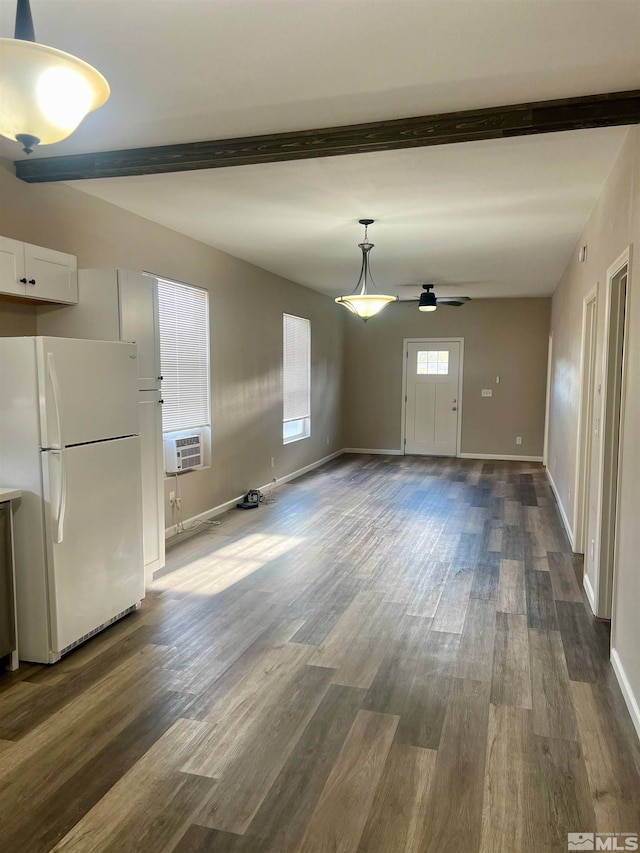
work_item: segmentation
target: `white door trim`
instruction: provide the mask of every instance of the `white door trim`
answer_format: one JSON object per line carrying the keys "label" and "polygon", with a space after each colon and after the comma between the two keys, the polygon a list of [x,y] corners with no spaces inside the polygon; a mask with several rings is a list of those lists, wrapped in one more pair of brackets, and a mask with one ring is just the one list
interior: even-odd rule
{"label": "white door trim", "polygon": [[[597,609],[595,614],[602,618],[612,619],[613,591],[617,572],[618,554],[617,543],[618,539],[620,514],[617,510],[614,526],[610,532],[613,560],[609,573],[602,565],[602,530],[605,501],[611,510],[611,506],[619,507],[622,458],[628,363],[630,286],[631,280],[631,246],[628,246],[607,270],[606,279],[605,308],[605,343],[602,372],[603,390],[601,397],[601,432],[602,438],[599,457],[599,488],[596,525],[597,537],[596,545],[598,556],[597,585],[595,592]],[[611,303],[614,279],[626,268],[625,313],[622,336],[624,344],[621,366],[620,405],[618,429],[618,460],[616,477],[605,477],[605,441],[607,437],[608,379],[609,358],[611,347]]]}
{"label": "white door trim", "polygon": [[408,345],[418,343],[432,344],[436,342],[451,343],[458,343],[460,348],[457,404],[458,410],[456,444],[456,457],[461,457],[461,446],[463,393],[464,346],[464,337],[441,336],[429,338],[424,337],[403,339],[403,352],[402,356],[403,364],[401,410],[401,434],[400,441],[401,453],[404,454],[405,443],[407,382]]}
{"label": "white door trim", "polygon": [[[577,459],[574,489],[573,548],[576,553],[585,553],[586,515],[588,511],[587,493],[590,474],[591,443],[593,432],[593,420],[594,404],[593,395],[595,375],[595,359],[597,351],[597,322],[599,303],[599,286],[596,284],[583,299],[580,368],[580,380],[578,410]],[[589,341],[587,337],[589,333],[587,326],[590,304],[594,302],[595,327]]]}
{"label": "white door trim", "polygon": [[553,362],[553,330],[549,332],[548,350],[547,375],[546,387],[545,410],[544,440],[542,461],[544,466],[548,468],[548,445],[549,437],[550,415],[551,377]]}

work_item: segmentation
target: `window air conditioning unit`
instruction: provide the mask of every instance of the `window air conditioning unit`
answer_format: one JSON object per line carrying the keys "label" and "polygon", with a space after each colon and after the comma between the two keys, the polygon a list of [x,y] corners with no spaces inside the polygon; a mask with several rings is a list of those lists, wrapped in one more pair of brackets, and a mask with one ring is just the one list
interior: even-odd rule
{"label": "window air conditioning unit", "polygon": [[173,474],[203,467],[203,444],[202,429],[187,432],[167,434],[164,438],[165,472],[169,474]]}

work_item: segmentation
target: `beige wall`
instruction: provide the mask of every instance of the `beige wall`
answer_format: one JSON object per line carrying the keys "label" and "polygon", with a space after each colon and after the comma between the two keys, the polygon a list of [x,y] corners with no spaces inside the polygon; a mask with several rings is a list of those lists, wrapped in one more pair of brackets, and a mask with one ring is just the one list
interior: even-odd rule
{"label": "beige wall", "polygon": [[[619,509],[618,569],[614,584],[612,642],[636,701],[640,703],[640,526],[638,522],[640,502],[640,418],[640,128],[634,127],[630,131],[598,202],[578,243],[588,247],[587,263],[578,264],[577,248],[553,298],[552,321],[554,348],[550,413],[549,468],[569,523],[574,524],[580,382],[580,368],[583,302],[585,296],[598,284],[602,296],[607,270],[629,245],[633,245],[633,257],[629,286],[629,333],[626,343],[627,380],[626,403],[622,428],[622,462]],[[602,381],[602,362],[604,331],[604,298],[599,298],[598,338],[596,368],[596,385]]]}
{"label": "beige wall", "polygon": [[32,335],[36,334],[36,328],[35,309],[31,306],[8,302],[4,302],[0,301],[0,336],[15,336]]}
{"label": "beige wall", "polygon": [[[80,268],[121,268],[148,271],[206,288],[210,291],[212,403],[212,468],[182,477],[183,518],[191,518],[275,477],[282,477],[342,448],[340,410],[344,319],[340,310],[326,297],[67,186],[56,184],[29,185],[16,179],[7,163],[0,170],[0,235],[75,254]],[[312,331],[312,438],[282,446],[281,372],[283,311],[310,318]],[[32,308],[0,302],[0,334],[35,334],[35,312]],[[167,525],[172,520],[167,508]]]}
{"label": "beige wall", "polygon": [[[346,447],[397,450],[401,448],[402,378],[403,338],[464,337],[464,372],[462,411],[462,453],[542,456],[543,448],[550,299],[531,299],[496,299],[474,300],[459,308],[441,307],[432,314],[418,312],[416,303],[393,304],[366,324],[354,317],[347,315],[344,397],[344,430]],[[482,388],[493,389],[493,398],[481,398]],[[515,436],[522,436],[522,446],[516,445]],[[496,376],[500,376],[500,384],[495,383]]]}

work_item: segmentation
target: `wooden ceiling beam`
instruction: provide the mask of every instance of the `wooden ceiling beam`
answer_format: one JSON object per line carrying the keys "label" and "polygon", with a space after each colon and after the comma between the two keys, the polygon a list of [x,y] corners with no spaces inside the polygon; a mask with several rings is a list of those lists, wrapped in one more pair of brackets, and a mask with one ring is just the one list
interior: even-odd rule
{"label": "wooden ceiling beam", "polygon": [[219,140],[22,160],[15,162],[17,176],[28,183],[142,175],[237,166],[458,143],[480,140],[640,123],[640,90],[629,91],[465,111],[337,127]]}

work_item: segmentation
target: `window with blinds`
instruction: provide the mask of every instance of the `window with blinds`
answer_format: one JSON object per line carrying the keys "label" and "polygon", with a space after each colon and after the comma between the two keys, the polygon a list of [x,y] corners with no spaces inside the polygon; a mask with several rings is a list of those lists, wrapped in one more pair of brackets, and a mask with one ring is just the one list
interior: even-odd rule
{"label": "window with blinds", "polygon": [[283,313],[283,443],[286,444],[310,436],[310,379],[311,339],[310,320]]}
{"label": "window with blinds", "polygon": [[208,306],[208,295],[207,290],[175,282],[158,279],[158,298],[163,404],[162,415],[163,433],[177,432],[209,426],[210,422],[209,333]]}

